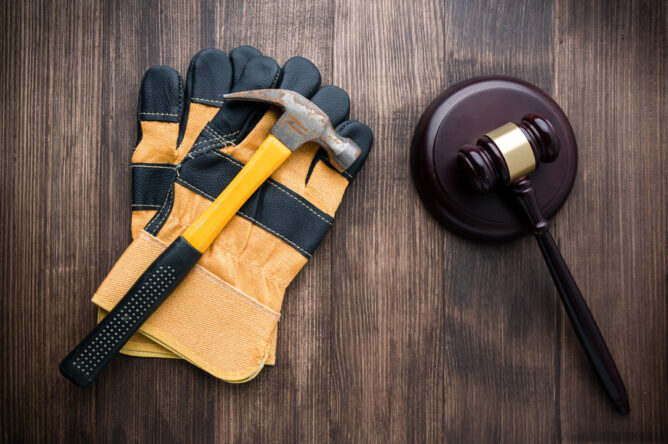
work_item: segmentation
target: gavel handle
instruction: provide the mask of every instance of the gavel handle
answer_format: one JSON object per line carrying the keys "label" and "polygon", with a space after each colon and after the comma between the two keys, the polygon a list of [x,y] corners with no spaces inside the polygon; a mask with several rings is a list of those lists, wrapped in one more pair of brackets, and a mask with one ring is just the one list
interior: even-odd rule
{"label": "gavel handle", "polygon": [[582,346],[604,387],[614,404],[621,413],[628,414],[630,410],[627,392],[608,348],[596,323],[570,271],[549,231],[549,223],[542,215],[536,199],[535,192],[529,179],[523,177],[511,186],[512,190],[529,220],[532,232],[535,236],[564,306]]}

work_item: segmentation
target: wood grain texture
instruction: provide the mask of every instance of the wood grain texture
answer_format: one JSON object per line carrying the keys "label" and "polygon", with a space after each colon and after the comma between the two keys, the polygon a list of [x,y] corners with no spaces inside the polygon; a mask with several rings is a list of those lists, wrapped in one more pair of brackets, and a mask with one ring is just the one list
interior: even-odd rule
{"label": "wood grain texture", "polygon": [[[454,442],[551,442],[559,439],[558,412],[555,401],[558,385],[556,325],[562,313],[557,294],[534,239],[530,236],[502,245],[469,242],[448,233],[443,251],[444,265],[444,328],[449,352],[445,360],[445,378],[453,389],[446,394],[447,438]],[[535,84],[551,95],[553,80],[554,5],[543,1],[516,2],[503,1],[487,4],[481,3],[471,7],[465,2],[449,3],[447,33],[448,51],[446,57],[447,85],[480,75],[499,74],[514,76]]]}
{"label": "wood grain texture", "polygon": [[[3,260],[0,306],[2,345],[0,436],[3,442],[661,442],[668,440],[668,322],[667,287],[668,159],[662,138],[668,135],[668,6],[662,1],[455,1],[421,0],[413,2],[315,0],[163,2],[155,0],[115,2],[12,0],[0,4],[0,120],[5,172],[0,176]],[[249,43],[282,63],[295,54],[310,58],[320,67],[324,82],[342,86],[352,95],[352,116],[371,125],[376,141],[369,160],[345,197],[332,230],[287,292],[280,326],[277,363],[248,384],[229,386],[184,362],[118,357],[92,389],[79,390],[59,376],[56,364],[94,324],[94,309],[88,299],[129,242],[130,158],[135,136],[136,95],[143,71],[155,64],[168,64],[185,73],[190,57],[205,46],[226,50]],[[408,158],[412,131],[423,109],[441,90],[468,77],[489,74],[509,74],[537,84],[555,97],[571,120],[579,144],[580,166],[572,196],[553,220],[552,231],[607,340],[629,392],[632,414],[623,418],[608,404],[565,316],[535,242],[529,237],[503,245],[474,244],[440,228],[420,204],[409,175]]]}
{"label": "wood grain texture", "polygon": [[[569,116],[579,143],[580,172],[570,199],[559,220],[559,240],[592,310],[625,379],[633,413],[623,421],[610,421],[611,414],[596,408],[604,398],[592,383],[594,376],[582,354],[567,352],[577,347],[577,340],[563,316],[559,339],[561,351],[560,401],[563,438],[568,441],[593,441],[642,442],[667,440],[668,426],[666,361],[668,313],[666,302],[666,207],[668,186],[666,170],[668,158],[665,148],[651,149],[666,136],[668,114],[667,71],[668,45],[666,31],[668,5],[637,1],[586,5],[575,0],[558,4],[555,40],[555,96]],[[585,223],[596,236],[569,227]]]}

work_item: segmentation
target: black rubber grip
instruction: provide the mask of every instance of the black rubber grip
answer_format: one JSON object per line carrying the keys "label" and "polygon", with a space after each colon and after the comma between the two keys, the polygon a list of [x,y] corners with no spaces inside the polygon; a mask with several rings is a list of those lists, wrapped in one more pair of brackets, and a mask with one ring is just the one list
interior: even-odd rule
{"label": "black rubber grip", "polygon": [[128,292],[108,314],[78,346],[64,358],[59,367],[62,374],[76,384],[83,387],[91,384],[110,360],[185,277],[202,254],[180,236],[160,255],[138,279]]}

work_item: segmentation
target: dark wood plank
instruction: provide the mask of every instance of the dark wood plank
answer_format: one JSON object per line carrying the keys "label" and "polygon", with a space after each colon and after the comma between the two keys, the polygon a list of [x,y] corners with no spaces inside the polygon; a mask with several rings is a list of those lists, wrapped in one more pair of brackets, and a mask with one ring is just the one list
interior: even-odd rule
{"label": "dark wood plank", "polygon": [[[131,240],[128,231],[130,184],[130,159],[136,139],[136,123],[132,117],[136,111],[138,86],[145,71],[152,65],[170,65],[179,71],[184,79],[191,56],[205,47],[215,47],[217,40],[217,7],[215,2],[188,2],[130,1],[106,3],[103,12],[104,53],[102,74],[103,92],[102,107],[100,163],[101,169],[100,219],[98,225],[101,252],[104,259],[103,270],[109,270]],[[216,381],[184,362],[123,357],[113,362],[95,388],[95,435],[100,442],[111,439],[121,442],[210,442],[214,440],[216,429],[214,416],[216,399],[211,391]],[[94,284],[99,283],[107,271],[103,271]],[[93,311],[87,302],[84,307],[86,313]],[[193,385],[202,388],[195,394],[192,389]],[[194,426],[191,418],[198,418],[198,426]]]}
{"label": "dark wood plank", "polygon": [[[660,442],[668,439],[666,268],[668,159],[661,145],[668,109],[666,35],[668,8],[662,2],[483,1],[353,2],[279,0],[269,5],[251,1],[101,2],[4,1],[0,7],[0,115],[5,171],[0,179],[3,260],[0,306],[2,345],[0,436],[3,442],[86,441],[149,442],[444,442]],[[191,56],[204,47],[226,49],[249,43],[281,62],[298,53],[317,63],[326,82],[343,86],[353,98],[353,116],[371,125],[377,141],[367,164],[345,198],[331,233],[287,292],[280,328],[277,364],[246,385],[227,385],[183,362],[118,357],[91,390],[78,390],[57,374],[57,362],[95,324],[90,296],[129,241],[130,157],[135,138],[136,93],[144,71],[153,64],[170,64],[184,74]],[[580,145],[580,168],[571,199],[553,221],[553,232],[610,345],[631,396],[632,416],[623,419],[608,405],[567,321],[533,239],[527,238],[501,246],[470,243],[442,230],[428,215],[416,197],[408,171],[408,151],[413,128],[422,110],[441,90],[458,81],[483,74],[509,74],[533,82],[554,95],[571,119]]]}
{"label": "dark wood plank", "polygon": [[666,283],[666,239],[668,188],[666,150],[659,147],[666,132],[668,97],[666,82],[668,78],[667,41],[668,8],[665,2],[619,1],[594,4],[575,1],[559,1],[557,7],[556,55],[555,60],[555,96],[570,118],[578,138],[580,170],[572,196],[558,223],[559,239],[566,259],[569,263],[608,343],[627,386],[632,412],[628,418],[620,418],[612,408],[600,408],[605,400],[583,354],[577,352],[577,340],[564,317],[561,325],[560,400],[562,435],[565,441],[656,442],[668,439],[668,378],[666,372],[667,326]]}
{"label": "dark wood plank", "polygon": [[92,439],[92,427],[81,427],[81,421],[93,423],[94,399],[90,393],[73,391],[58,375],[56,365],[67,344],[81,336],[93,323],[87,297],[104,273],[100,258],[99,231],[95,228],[99,222],[100,166],[98,151],[100,140],[99,126],[102,118],[99,97],[101,86],[101,9],[83,2],[3,2],[3,23],[11,24],[11,31],[3,39],[3,69],[2,138],[8,163],[6,173],[2,175],[3,256],[2,323],[3,400],[2,427],[3,439],[9,442],[39,442],[48,437],[58,441]]}
{"label": "dark wood plank", "polygon": [[[215,391],[218,401],[216,417],[218,441],[237,442],[326,442],[330,433],[328,416],[329,372],[330,303],[338,295],[332,292],[332,254],[331,241],[329,235],[286,292],[279,325],[276,367],[266,367],[253,382],[236,387],[219,384]],[[219,19],[220,34],[218,46],[230,48],[240,45],[252,45],[282,64],[295,55],[303,56],[314,62],[320,71],[324,85],[333,83],[332,68],[333,2],[329,0],[303,2],[299,0],[286,0],[273,4],[252,1],[236,0],[222,4]]]}
{"label": "dark wood plank", "polygon": [[[549,275],[534,240],[528,237],[500,245],[468,242],[448,233],[443,251],[445,320],[444,325],[448,353],[445,359],[448,388],[446,395],[447,437],[454,442],[556,442],[559,437],[558,408],[554,400],[559,380],[555,364],[558,360],[558,338],[555,328],[561,316],[561,307]],[[446,73],[449,84],[475,76],[497,74],[513,76],[534,83],[551,94],[553,81],[554,10],[549,3],[538,1],[520,2],[504,1],[488,3],[451,2],[446,15]]]}
{"label": "dark wood plank", "polygon": [[333,247],[338,257],[332,257],[333,275],[331,350],[331,409],[333,442],[410,442],[441,441],[444,436],[444,382],[445,346],[442,291],[443,277],[440,261],[444,235],[422,208],[413,188],[408,168],[409,148],[413,128],[422,110],[445,85],[443,36],[444,14],[441,2],[426,0],[389,6],[380,2],[347,2],[337,6],[337,18],[335,36],[335,80],[352,94],[354,116],[370,125],[375,134],[375,145],[362,173],[353,185],[338,214],[342,222],[333,231]]}

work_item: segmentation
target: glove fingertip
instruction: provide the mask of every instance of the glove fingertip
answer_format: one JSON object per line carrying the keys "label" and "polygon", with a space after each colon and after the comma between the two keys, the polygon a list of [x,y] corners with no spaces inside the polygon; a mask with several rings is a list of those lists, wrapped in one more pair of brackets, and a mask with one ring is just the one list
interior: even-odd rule
{"label": "glove fingertip", "polygon": [[349,138],[355,142],[361,148],[361,153],[357,160],[343,174],[347,179],[352,180],[364,164],[373,144],[374,138],[372,130],[367,125],[355,120],[349,120],[342,123],[336,127],[336,132],[342,136]]}
{"label": "glove fingertip", "polygon": [[280,76],[281,72],[280,67],[274,59],[266,56],[259,56],[251,59],[246,63],[241,74],[239,81],[234,84],[232,88],[232,92],[263,88],[270,88],[275,86]]}
{"label": "glove fingertip", "polygon": [[280,86],[281,89],[292,90],[308,98],[312,97],[316,92],[320,86],[321,82],[321,74],[315,65],[309,60],[305,58],[296,56],[289,59],[283,66],[283,75]]}
{"label": "glove fingertip", "polygon": [[[224,138],[233,137],[235,143],[243,139],[250,131],[260,118],[260,112],[264,112],[266,105],[248,102],[234,101],[229,101],[224,103],[209,124],[217,134]],[[239,80],[232,85],[233,92],[257,89],[274,88],[281,77],[281,69],[274,59],[264,56],[258,56],[249,60],[244,66]],[[197,141],[200,142],[210,136],[201,134]]]}
{"label": "glove fingertip", "polygon": [[138,109],[138,121],[152,121],[179,122],[182,115],[183,101],[183,82],[179,74],[173,68],[166,66],[154,66],[147,71],[142,80],[139,94]]}
{"label": "glove fingertip", "polygon": [[223,104],[223,95],[229,92],[232,82],[232,65],[227,55],[223,52],[213,48],[209,48],[201,51],[192,58],[188,71],[185,98],[187,104],[191,101],[207,105],[219,107]]}
{"label": "glove fingertip", "polygon": [[350,108],[350,98],[346,91],[336,86],[329,85],[321,88],[310,100],[328,115],[333,126],[335,127],[345,120],[348,117]]}
{"label": "glove fingertip", "polygon": [[262,55],[260,51],[255,48],[251,46],[245,45],[247,46],[241,46],[234,49],[230,52],[230,56],[231,62],[233,69],[233,79],[234,83],[238,82],[242,74],[244,67],[248,61],[253,58],[258,57]]}

